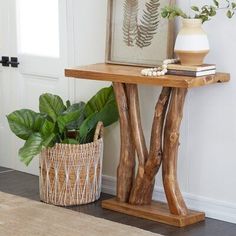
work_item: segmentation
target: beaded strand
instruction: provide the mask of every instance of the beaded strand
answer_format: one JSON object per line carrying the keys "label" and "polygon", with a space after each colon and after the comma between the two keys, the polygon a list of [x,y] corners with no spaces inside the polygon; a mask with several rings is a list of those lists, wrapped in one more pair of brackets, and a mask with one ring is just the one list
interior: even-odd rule
{"label": "beaded strand", "polygon": [[164,76],[168,71],[167,66],[168,68],[168,64],[174,64],[179,62],[179,59],[166,59],[165,61],[164,59],[162,66],[156,68],[152,68],[144,69],[141,71],[141,74],[144,76],[155,77]]}

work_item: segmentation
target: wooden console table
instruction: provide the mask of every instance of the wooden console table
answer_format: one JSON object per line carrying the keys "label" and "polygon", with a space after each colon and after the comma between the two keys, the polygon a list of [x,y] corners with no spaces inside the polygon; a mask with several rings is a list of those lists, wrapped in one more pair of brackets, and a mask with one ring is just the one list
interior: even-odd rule
{"label": "wooden console table", "polygon": [[[227,82],[231,79],[229,74],[219,73],[213,76],[205,76],[196,78],[188,77],[173,76],[169,75],[156,78],[141,76],[140,72],[142,68],[136,67],[102,64],[97,64],[71,69],[65,69],[65,76],[70,77],[85,79],[107,81],[112,81],[118,106],[120,118],[121,136],[120,161],[117,172],[117,194],[116,198],[103,201],[102,207],[127,214],[181,227],[205,220],[205,213],[189,210],[186,206],[179,187],[177,177],[177,161],[179,142],[179,133],[183,112],[184,103],[188,88],[198,87],[221,82]],[[164,87],[163,88],[156,105],[151,135],[150,148],[148,152],[141,124],[138,94],[138,84],[146,84]],[[168,204],[152,201],[152,196],[154,187],[155,177],[162,164],[162,170],[163,184]],[[137,152],[138,162],[137,173],[135,177],[135,156]]]}

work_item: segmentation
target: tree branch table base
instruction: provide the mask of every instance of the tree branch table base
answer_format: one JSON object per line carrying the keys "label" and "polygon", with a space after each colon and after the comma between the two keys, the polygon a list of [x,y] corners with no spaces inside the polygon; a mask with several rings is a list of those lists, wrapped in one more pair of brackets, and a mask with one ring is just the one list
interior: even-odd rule
{"label": "tree branch table base", "polygon": [[[188,209],[185,203],[180,190],[177,178],[177,167],[180,129],[183,113],[184,104],[188,88],[198,87],[219,82],[227,82],[230,78],[229,74],[220,73],[213,76],[205,76],[197,78],[190,77],[170,76],[165,76],[156,78],[144,77],[140,75],[141,68],[137,67],[124,66],[101,64],[97,64],[78,68],[66,70],[66,76],[80,78],[112,81],[116,97],[120,118],[120,133],[121,137],[120,160],[117,172],[117,195],[115,199],[106,200],[102,202],[102,207],[127,214],[168,224],[181,227],[205,220],[205,214],[201,212],[192,211]],[[147,147],[141,123],[138,90],[138,84],[149,84],[162,86],[163,88],[156,105],[154,115],[149,150]],[[155,184],[155,178],[158,172],[162,166],[162,176],[165,193],[167,200],[167,204],[152,201],[152,197]],[[136,155],[138,160],[136,164]],[[137,166],[137,174],[135,169]]]}

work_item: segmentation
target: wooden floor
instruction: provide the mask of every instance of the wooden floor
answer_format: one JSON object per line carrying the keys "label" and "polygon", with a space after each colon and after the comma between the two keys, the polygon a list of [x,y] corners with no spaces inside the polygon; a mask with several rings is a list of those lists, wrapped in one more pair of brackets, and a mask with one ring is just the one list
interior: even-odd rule
{"label": "wooden floor", "polygon": [[[157,233],[168,236],[236,236],[236,224],[232,224],[220,221],[209,219],[202,223],[199,223],[195,225],[184,228],[178,228],[158,223],[129,216],[111,211],[102,209],[101,206],[101,200],[98,202],[84,206],[67,208],[72,210],[81,212],[98,217],[140,228]],[[20,172],[14,171],[0,167],[0,191],[16,195],[21,196],[34,200],[39,201],[38,184],[38,177],[27,174]],[[103,193],[101,199],[107,199],[113,196],[111,196]]]}

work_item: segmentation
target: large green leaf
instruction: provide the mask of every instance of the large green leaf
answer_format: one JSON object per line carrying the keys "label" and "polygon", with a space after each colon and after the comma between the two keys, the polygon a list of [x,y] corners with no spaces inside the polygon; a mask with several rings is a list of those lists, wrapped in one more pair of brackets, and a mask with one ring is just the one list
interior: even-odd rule
{"label": "large green leaf", "polygon": [[45,139],[43,137],[40,133],[33,133],[25,143],[23,147],[19,150],[19,155],[22,162],[24,162],[24,163],[27,167],[32,160],[32,159],[41,152],[44,147],[48,147],[52,145],[51,144],[55,137],[55,134],[51,134],[50,136]]}
{"label": "large green leaf", "polygon": [[79,125],[83,122],[84,118],[84,109],[85,105],[86,104],[83,102],[78,103],[74,104],[68,108],[65,112],[57,118],[58,125],[60,132],[63,132],[65,129],[66,128],[70,130],[74,129],[78,129]]}
{"label": "large green leaf", "polygon": [[24,140],[27,140],[34,132],[38,132],[40,129],[43,123],[43,119],[44,117],[42,115],[31,110],[25,109],[21,109],[23,110],[19,110],[12,113],[7,116],[8,121],[11,131],[18,137]]}
{"label": "large green leaf", "polygon": [[86,105],[85,108],[86,119],[85,120],[82,124],[79,131],[80,139],[80,143],[84,143],[91,140],[92,134],[93,134],[97,124],[100,121],[102,121],[105,127],[117,121],[119,116],[118,117],[118,112],[114,93],[112,85],[111,87],[101,89],[96,95],[92,97]]}
{"label": "large green leaf", "polygon": [[40,133],[44,136],[42,137],[47,137],[51,135],[54,131],[55,127],[55,123],[52,122],[46,119],[43,124],[40,130]]}
{"label": "large green leaf", "polygon": [[66,109],[65,104],[64,106],[62,99],[58,96],[47,93],[42,95],[41,95],[39,99],[39,108],[41,113],[46,114],[55,122],[56,122],[58,116],[63,113]]}
{"label": "large green leaf", "polygon": [[40,153],[43,147],[42,142],[43,142],[43,138],[40,133],[34,133],[36,134],[32,134],[27,141],[26,141],[24,146],[19,150],[19,154],[21,161],[25,163],[26,166],[28,166],[30,162],[31,162],[34,157]]}
{"label": "large green leaf", "polygon": [[86,143],[90,143],[94,141],[94,137],[96,128],[92,129],[88,132],[88,133],[85,138],[81,138],[80,142],[83,144]]}
{"label": "large green leaf", "polygon": [[57,135],[53,133],[52,133],[47,137],[43,137],[43,141],[42,143],[43,147],[47,147],[45,148],[49,147],[53,147],[55,145],[56,141],[56,137]]}
{"label": "large green leaf", "polygon": [[98,92],[97,94],[90,99],[87,103],[85,107],[85,111],[86,117],[87,117],[94,113],[101,111],[104,107],[109,101],[114,100],[114,95],[113,88],[111,85],[110,87],[104,88],[99,91]]}
{"label": "large green leaf", "polygon": [[98,122],[101,121],[102,121],[105,127],[110,125],[118,120],[119,117],[117,107],[115,99],[111,100],[107,103],[105,105],[99,112],[96,112],[92,114],[88,117],[86,119],[82,124],[79,131],[80,137],[80,141],[81,143],[85,143],[87,142],[89,138],[89,133],[91,137],[91,131],[95,130],[95,128]]}

